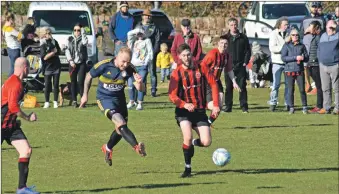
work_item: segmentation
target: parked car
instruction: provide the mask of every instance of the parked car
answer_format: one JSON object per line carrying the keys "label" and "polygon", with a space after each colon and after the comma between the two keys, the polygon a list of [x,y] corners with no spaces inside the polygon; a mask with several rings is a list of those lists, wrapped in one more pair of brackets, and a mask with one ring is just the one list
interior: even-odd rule
{"label": "parked car", "polygon": [[[29,7],[27,17],[34,17],[36,21],[37,27],[48,27],[52,30],[53,38],[57,40],[60,46],[64,45],[67,46],[68,42],[68,37],[72,35],[74,25],[79,22],[85,29],[88,40],[87,50],[88,52],[88,64],[94,64],[98,62],[98,51],[96,41],[95,28],[92,15],[90,10],[86,3],[78,2],[32,2]],[[63,50],[59,57],[63,68],[68,68],[68,62],[65,55]]]}

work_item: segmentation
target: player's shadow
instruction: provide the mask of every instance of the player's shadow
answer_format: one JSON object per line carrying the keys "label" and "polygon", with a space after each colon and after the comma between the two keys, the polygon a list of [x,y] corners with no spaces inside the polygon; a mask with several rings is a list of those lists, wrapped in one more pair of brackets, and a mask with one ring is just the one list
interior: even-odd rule
{"label": "player's shadow", "polygon": [[284,187],[279,186],[260,186],[256,188],[259,189],[280,189]]}
{"label": "player's shadow", "polygon": [[163,184],[148,184],[138,185],[126,186],[118,187],[93,189],[85,190],[79,190],[61,191],[54,191],[40,192],[43,193],[76,193],[91,192],[95,193],[96,192],[101,192],[118,190],[123,189],[155,189],[168,188],[172,188],[186,186],[205,185],[220,184],[224,184],[227,182],[204,182],[202,183],[181,183]]}
{"label": "player's shadow", "polygon": [[255,126],[237,126],[232,128],[235,129],[255,129],[272,128],[293,128],[305,126],[313,127],[317,126],[315,127],[326,126],[331,126],[335,124],[308,124],[306,125],[271,125]]}
{"label": "player's shadow", "polygon": [[[2,151],[11,150],[15,150],[15,148],[13,147],[7,147],[5,148],[1,148]],[[36,147],[32,147],[32,149],[46,148],[49,146],[43,146],[45,147],[39,146],[34,146]]]}
{"label": "player's shadow", "polygon": [[213,174],[232,173],[251,174],[262,174],[281,173],[290,173],[309,172],[307,171],[314,172],[324,172],[335,171],[339,171],[339,168],[337,167],[331,167],[329,168],[311,168],[291,169],[277,169],[274,168],[270,169],[233,169],[235,170],[229,169],[222,170],[208,171],[201,171],[196,173],[196,175],[209,175]]}

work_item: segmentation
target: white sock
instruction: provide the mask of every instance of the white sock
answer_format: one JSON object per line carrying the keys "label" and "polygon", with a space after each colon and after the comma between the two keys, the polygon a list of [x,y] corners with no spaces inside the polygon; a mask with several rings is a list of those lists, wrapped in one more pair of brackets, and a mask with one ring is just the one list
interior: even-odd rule
{"label": "white sock", "polygon": [[107,143],[106,146],[106,151],[111,152],[113,150],[111,150],[107,147]]}

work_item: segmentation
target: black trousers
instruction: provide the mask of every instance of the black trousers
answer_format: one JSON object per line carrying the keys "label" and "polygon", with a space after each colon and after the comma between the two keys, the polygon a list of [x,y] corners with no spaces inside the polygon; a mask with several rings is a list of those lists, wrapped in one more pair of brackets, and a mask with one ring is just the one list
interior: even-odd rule
{"label": "black trousers", "polygon": [[84,83],[86,75],[87,66],[84,62],[83,64],[76,64],[76,67],[74,68],[73,69],[70,65],[69,68],[71,82],[72,100],[73,102],[77,102],[77,96],[79,92],[81,97],[83,95],[84,87]]}
{"label": "black trousers", "polygon": [[60,74],[59,72],[58,74],[44,75],[45,85],[45,92],[44,90],[45,98],[45,102],[49,102],[50,98],[50,94],[52,87],[52,77],[53,79],[53,85],[54,101],[58,101],[59,90],[59,86]]}
{"label": "black trousers", "polygon": [[[235,68],[234,69],[234,76],[235,74],[237,84],[238,84],[241,91],[239,95],[239,98],[240,106],[243,111],[247,111],[248,109],[248,101],[246,85],[247,85],[246,80],[247,73],[246,72],[246,67],[242,66],[241,67]],[[226,87],[225,98],[225,107],[226,105],[225,111],[229,112],[232,111],[233,101],[233,83],[231,79],[229,77],[227,73],[225,76]]]}
{"label": "black trousers", "polygon": [[305,89],[305,81],[304,72],[301,72],[300,75],[296,75],[292,76],[293,75],[287,75],[286,78],[288,91],[287,98],[287,104],[290,108],[294,108],[294,96],[295,86],[295,82],[296,80],[299,89],[301,98],[302,104],[303,107],[307,107],[307,99]]}
{"label": "black trousers", "polygon": [[321,82],[319,66],[310,66],[309,70],[310,74],[310,75],[315,83],[317,90],[317,103],[316,107],[321,109],[322,107],[323,109],[323,95]]}

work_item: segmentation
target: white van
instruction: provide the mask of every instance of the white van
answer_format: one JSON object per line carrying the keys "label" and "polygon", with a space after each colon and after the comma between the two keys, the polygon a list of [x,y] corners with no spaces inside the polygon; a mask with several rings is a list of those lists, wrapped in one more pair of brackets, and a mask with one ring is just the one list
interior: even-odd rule
{"label": "white van", "polygon": [[[90,10],[86,3],[78,2],[32,2],[29,7],[27,17],[34,17],[36,21],[38,27],[50,27],[52,31],[53,38],[57,40],[62,50],[63,45],[67,46],[68,41],[68,37],[72,35],[73,31],[73,28],[76,23],[80,23],[85,29],[88,40],[88,47],[87,45],[89,63],[94,64],[98,62],[98,53],[96,42],[95,28],[92,15]],[[68,67],[68,62],[63,51],[59,57],[62,65],[62,67]]]}

